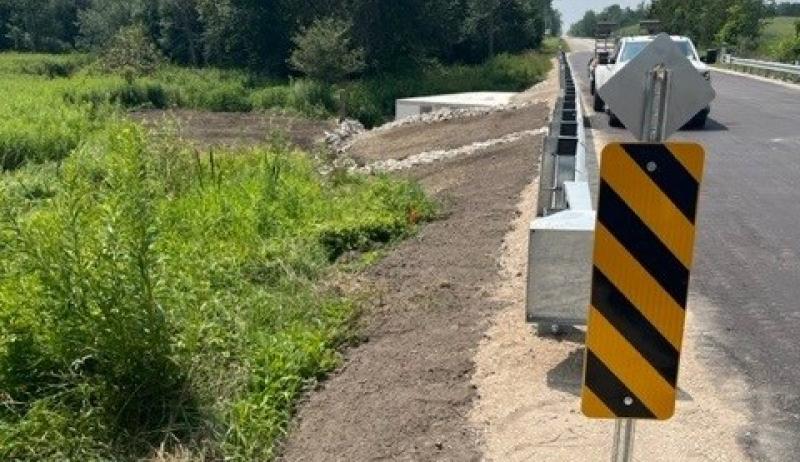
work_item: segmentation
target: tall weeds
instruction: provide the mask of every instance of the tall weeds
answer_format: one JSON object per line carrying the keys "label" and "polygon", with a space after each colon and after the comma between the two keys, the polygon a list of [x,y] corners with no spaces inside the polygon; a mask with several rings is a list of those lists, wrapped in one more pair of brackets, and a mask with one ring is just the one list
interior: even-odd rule
{"label": "tall weeds", "polygon": [[338,363],[337,348],[349,338],[355,305],[324,287],[333,263],[342,252],[370,249],[413,232],[417,217],[429,217],[433,210],[417,187],[404,181],[343,175],[333,181],[318,176],[309,158],[284,148],[215,153],[213,159],[168,141],[150,142],[135,125],[116,124],[100,130],[60,165],[29,166],[0,177],[0,408],[0,460],[133,460],[150,455],[160,446],[179,449],[195,457],[245,461],[271,459],[275,441],[283,434],[296,397],[310,381],[321,378]]}

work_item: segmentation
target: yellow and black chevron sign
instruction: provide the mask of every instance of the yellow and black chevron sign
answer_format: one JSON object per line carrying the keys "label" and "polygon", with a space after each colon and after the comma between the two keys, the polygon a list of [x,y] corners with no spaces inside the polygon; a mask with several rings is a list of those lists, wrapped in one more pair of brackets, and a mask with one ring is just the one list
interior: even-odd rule
{"label": "yellow and black chevron sign", "polygon": [[698,195],[703,173],[705,154],[702,147],[694,143],[632,144],[607,145],[602,155],[601,179],[595,240],[591,303],[589,310],[581,410],[590,418],[606,418],[669,419],[674,413],[679,362],[682,343],[690,272],[693,256]]}

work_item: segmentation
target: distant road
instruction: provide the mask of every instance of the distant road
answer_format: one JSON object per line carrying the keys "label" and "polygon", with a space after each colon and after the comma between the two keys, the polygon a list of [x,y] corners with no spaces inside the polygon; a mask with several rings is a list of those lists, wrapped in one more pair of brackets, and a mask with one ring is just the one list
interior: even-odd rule
{"label": "distant road", "polygon": [[[714,372],[723,384],[727,371],[738,370],[745,376],[751,389],[748,403],[755,419],[751,434],[740,439],[756,460],[800,461],[800,90],[745,77],[714,72],[712,80],[718,96],[712,107],[711,117],[706,130],[681,132],[674,138],[696,140],[704,144],[708,151],[707,167],[700,208],[698,247],[692,283],[692,293],[710,300],[714,308],[709,312],[693,314],[716,348],[724,352]],[[582,89],[587,90],[587,68],[593,48],[591,41],[570,39],[572,65]],[[590,112],[591,123],[600,138],[631,139],[624,130],[609,128],[606,116]]]}

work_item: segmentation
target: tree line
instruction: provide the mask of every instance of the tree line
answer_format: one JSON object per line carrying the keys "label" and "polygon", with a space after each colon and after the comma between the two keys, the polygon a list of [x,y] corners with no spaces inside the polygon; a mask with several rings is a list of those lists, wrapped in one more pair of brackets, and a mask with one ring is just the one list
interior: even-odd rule
{"label": "tree line", "polygon": [[591,37],[595,35],[598,23],[603,22],[610,22],[618,24],[620,28],[636,24],[647,17],[649,13],[647,8],[643,2],[635,8],[628,7],[624,8],[617,4],[611,5],[598,12],[590,10],[585,13],[582,19],[571,26],[569,34],[573,36],[584,37]]}
{"label": "tree line", "polygon": [[776,2],[772,1],[774,2],[769,2],[766,6],[766,14],[770,17],[781,16],[800,17],[800,3],[781,2],[781,3]]}
{"label": "tree line", "polygon": [[768,2],[762,0],[654,0],[648,4],[643,3],[634,9],[623,9],[616,5],[609,7],[598,13],[591,11],[587,12],[582,20],[572,26],[570,30],[570,35],[590,37],[594,35],[597,22],[608,21],[618,22],[622,27],[637,23],[643,19],[656,19],[661,21],[663,30],[673,34],[690,36],[696,42],[702,46],[709,46],[723,44],[744,49],[752,48],[761,33],[762,19],[770,16],[785,15],[792,15],[800,10],[800,4]]}
{"label": "tree line", "polygon": [[0,50],[60,52],[75,50],[93,51],[102,47],[123,28],[133,25],[142,26],[164,54],[177,63],[196,66],[246,67],[270,74],[283,75],[290,71],[288,63],[298,34],[315,23],[335,21],[347,24],[354,47],[363,51],[367,71],[380,71],[415,66],[424,61],[476,63],[496,53],[520,51],[540,46],[546,28],[560,34],[560,16],[551,6],[552,0],[345,0],[304,1],[296,0],[0,0]]}

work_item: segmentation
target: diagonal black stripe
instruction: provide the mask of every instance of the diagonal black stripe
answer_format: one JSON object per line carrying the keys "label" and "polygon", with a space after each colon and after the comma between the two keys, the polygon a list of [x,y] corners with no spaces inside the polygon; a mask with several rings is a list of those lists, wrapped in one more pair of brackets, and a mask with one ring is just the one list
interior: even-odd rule
{"label": "diagonal black stripe", "polygon": [[[640,167],[670,199],[691,223],[695,224],[699,184],[686,168],[680,163],[664,144],[622,144],[623,148]],[[652,161],[657,168],[651,173],[647,167]]]}
{"label": "diagonal black stripe", "polygon": [[[587,349],[584,384],[619,418],[635,418],[652,419],[656,416],[620,381],[592,351]],[[629,397],[633,400],[630,405],[626,405],[624,400]]]}
{"label": "diagonal black stripe", "polygon": [[592,304],[620,333],[669,384],[674,388],[677,383],[678,366],[680,353],[615,286],[596,266],[593,271],[592,294]]}
{"label": "diagonal black stripe", "polygon": [[605,181],[601,179],[598,210],[598,220],[671,296],[682,308],[686,306],[689,278],[689,271],[662,242],[627,205],[624,201]]}

